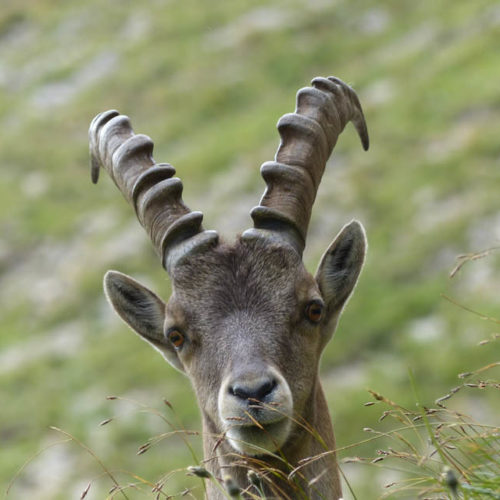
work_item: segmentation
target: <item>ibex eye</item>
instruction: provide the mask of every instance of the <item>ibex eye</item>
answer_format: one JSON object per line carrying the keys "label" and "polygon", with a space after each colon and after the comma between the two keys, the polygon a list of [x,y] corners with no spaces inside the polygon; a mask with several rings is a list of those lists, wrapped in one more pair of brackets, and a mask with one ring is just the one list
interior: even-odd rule
{"label": "ibex eye", "polygon": [[306,317],[313,323],[318,323],[322,320],[323,316],[323,311],[324,307],[320,302],[314,301],[309,303],[306,307],[305,312]]}
{"label": "ibex eye", "polygon": [[185,340],[185,336],[184,335],[181,331],[176,328],[172,328],[167,331],[166,337],[176,349],[180,349],[183,345]]}

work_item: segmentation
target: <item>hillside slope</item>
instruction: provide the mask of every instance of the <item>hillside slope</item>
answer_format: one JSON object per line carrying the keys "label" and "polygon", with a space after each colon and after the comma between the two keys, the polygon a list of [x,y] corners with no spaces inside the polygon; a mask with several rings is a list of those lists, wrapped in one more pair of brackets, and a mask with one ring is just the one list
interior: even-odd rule
{"label": "hillside slope", "polygon": [[[442,292],[486,315],[498,317],[500,259],[498,252],[465,265],[452,281],[448,276],[457,255],[500,246],[500,85],[500,7],[496,1],[287,1],[150,1],[146,3],[91,1],[4,0],[0,15],[0,323],[0,485],[5,486],[28,458],[63,437],[48,426],[55,426],[76,436],[96,453],[124,485],[136,481],[126,470],[153,482],[194,462],[187,445],[178,437],[167,437],[140,457],[135,452],[149,437],[171,430],[155,413],[162,412],[175,427],[199,430],[198,414],[188,381],[173,371],[114,316],[104,299],[101,283],[104,272],[112,267],[135,276],[167,298],[170,286],[133,214],[105,174],[96,187],[89,183],[87,129],[94,114],[113,107],[130,116],[135,129],[155,139],[155,159],[172,163],[185,184],[184,198],[189,206],[205,213],[206,226],[216,228],[229,237],[251,225],[249,210],[258,202],[264,186],[257,167],[273,157],[278,141],[275,125],[280,115],[293,110],[295,91],[315,76],[333,74],[355,86],[365,111],[373,147],[364,154],[351,127],[343,133],[320,188],[311,224],[306,259],[313,271],[323,250],[344,223],[356,217],[365,223],[370,245],[367,265],[335,338],[324,355],[322,368],[340,447],[362,440],[362,428],[379,418],[373,410],[363,408],[369,386],[404,404],[415,404],[408,383],[408,368],[413,372],[425,401],[433,401],[456,383],[456,374],[498,359],[498,348],[476,346],[496,329],[441,298]],[[87,498],[103,498],[112,485],[93,458],[74,443],[47,448],[22,472],[11,490],[10,498],[75,499],[92,482]],[[500,410],[498,400],[486,393],[481,399],[467,392],[456,403],[490,422]],[[373,471],[345,468],[359,498],[371,498],[387,477],[367,478]],[[193,486],[195,498],[201,497],[200,485],[180,470],[168,476],[165,489],[171,495]],[[200,455],[199,438],[192,437],[195,454]],[[370,453],[373,449],[347,450],[345,454]],[[104,427],[98,424],[113,415],[117,418]],[[140,492],[130,489],[129,498],[142,498]],[[174,406],[176,416],[162,401],[164,397]],[[111,394],[124,399],[105,400]]]}

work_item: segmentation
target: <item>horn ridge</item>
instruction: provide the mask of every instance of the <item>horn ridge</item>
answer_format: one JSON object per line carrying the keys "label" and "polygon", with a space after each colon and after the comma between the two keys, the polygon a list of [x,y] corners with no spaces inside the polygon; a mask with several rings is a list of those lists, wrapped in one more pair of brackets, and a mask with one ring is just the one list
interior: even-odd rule
{"label": "horn ridge", "polygon": [[242,236],[254,238],[258,236],[268,237],[274,232],[273,240],[277,238],[291,245],[301,255],[304,249],[312,208],[325,167],[339,136],[349,121],[353,122],[365,150],[369,147],[368,132],[360,103],[354,90],[336,77],[315,77],[311,83],[312,87],[303,88],[297,92],[295,112],[283,115],[277,125],[281,140],[274,161],[264,163],[260,171],[267,186],[259,205],[250,212],[254,223],[254,229],[246,231]]}
{"label": "horn ridge", "polygon": [[115,110],[109,110],[96,116],[91,123],[89,130],[89,144],[92,182],[97,183],[100,167],[104,167],[125,198],[133,207],[139,220],[152,240],[156,253],[160,256],[162,263],[169,273],[173,271],[176,264],[184,255],[205,249],[218,243],[218,234],[213,231],[205,231],[201,224],[203,216],[200,212],[192,212],[184,203],[182,199],[183,186],[181,180],[175,177],[175,170],[170,164],[164,163],[156,164],[153,158],[154,143],[148,136],[134,133],[128,117]]}

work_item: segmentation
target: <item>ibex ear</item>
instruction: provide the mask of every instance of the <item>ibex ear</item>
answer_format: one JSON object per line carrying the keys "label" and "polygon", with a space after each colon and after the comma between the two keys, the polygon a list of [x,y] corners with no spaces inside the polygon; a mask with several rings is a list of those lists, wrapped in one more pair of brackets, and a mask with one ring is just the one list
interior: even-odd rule
{"label": "ibex ear", "polygon": [[344,306],[352,292],[356,284],[364,262],[367,245],[365,232],[363,226],[357,220],[344,226],[324,254],[320,263],[315,277],[327,307],[329,319],[338,318]]}
{"label": "ibex ear", "polygon": [[174,349],[164,336],[165,304],[158,296],[143,285],[125,274],[114,271],[108,271],[104,277],[104,289],[108,300],[121,318],[139,335],[161,353],[170,364],[182,372],[183,368]]}

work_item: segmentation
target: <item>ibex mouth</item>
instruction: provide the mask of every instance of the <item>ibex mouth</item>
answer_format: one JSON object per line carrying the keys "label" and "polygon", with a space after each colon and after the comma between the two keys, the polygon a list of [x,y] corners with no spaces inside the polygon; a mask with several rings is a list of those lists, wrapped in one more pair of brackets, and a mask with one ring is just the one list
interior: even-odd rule
{"label": "ibex mouth", "polygon": [[256,456],[263,455],[275,452],[283,446],[289,435],[291,427],[291,423],[290,419],[283,416],[280,420],[268,423],[262,424],[256,421],[255,424],[239,424],[237,423],[231,424],[226,433],[226,437],[233,448],[237,451],[250,456]]}
{"label": "ibex mouth", "polygon": [[293,398],[288,384],[281,374],[276,369],[268,367],[257,372],[240,374],[236,377],[229,375],[222,385],[219,394],[219,413],[228,441],[236,451],[252,456],[261,455],[274,452],[283,446],[288,438],[292,426],[291,417],[293,413]]}

